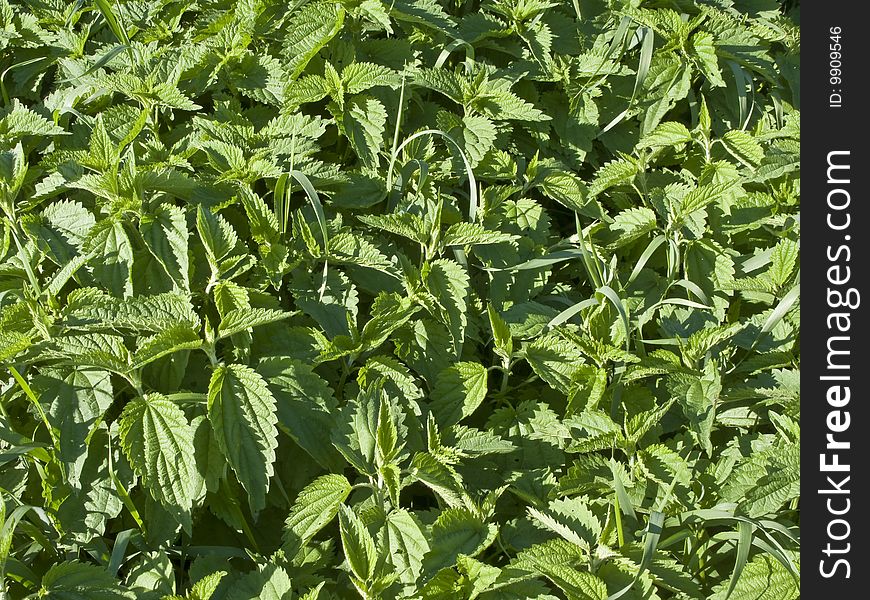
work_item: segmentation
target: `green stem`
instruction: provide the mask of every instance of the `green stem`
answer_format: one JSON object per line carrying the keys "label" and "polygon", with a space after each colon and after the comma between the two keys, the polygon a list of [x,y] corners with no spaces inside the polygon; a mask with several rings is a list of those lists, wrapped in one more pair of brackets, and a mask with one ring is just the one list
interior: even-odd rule
{"label": "green stem", "polygon": [[29,252],[26,251],[26,246],[22,246],[18,236],[17,228],[14,223],[10,225],[10,231],[13,239],[19,252],[24,269],[30,283],[36,293],[37,297],[41,295],[41,289],[37,278],[31,264]]}
{"label": "green stem", "polygon": [[32,390],[29,385],[19,372],[12,366],[7,367],[32,404],[47,430],[55,449],[59,449],[59,442],[55,434],[39,401]]}
{"label": "green stem", "polygon": [[205,344],[205,342],[201,348],[208,358],[212,367],[215,368],[220,364],[217,358],[215,348],[213,344]]}
{"label": "green stem", "polygon": [[508,388],[509,379],[510,375],[510,369],[509,365],[504,365],[502,372],[502,378],[500,388],[500,394],[505,394]]}
{"label": "green stem", "polygon": [[373,492],[379,490],[375,484],[368,482],[361,482],[351,486],[351,490],[368,489],[372,490]]}
{"label": "green stem", "polygon": [[349,369],[347,364],[345,360],[341,358],[340,363],[342,368],[342,372],[338,383],[336,389],[336,395],[343,399],[343,392],[347,379],[349,375]]}
{"label": "green stem", "polygon": [[625,543],[623,526],[621,517],[620,506],[619,502],[618,495],[615,494],[614,499],[614,506],[616,525],[617,528],[618,544],[621,549]]}
{"label": "green stem", "polygon": [[120,498],[142,533],[143,537],[146,537],[146,526],[130,496],[126,488],[117,476],[114,469],[112,457],[111,434],[107,431],[109,439],[108,448],[108,465],[110,477]]}

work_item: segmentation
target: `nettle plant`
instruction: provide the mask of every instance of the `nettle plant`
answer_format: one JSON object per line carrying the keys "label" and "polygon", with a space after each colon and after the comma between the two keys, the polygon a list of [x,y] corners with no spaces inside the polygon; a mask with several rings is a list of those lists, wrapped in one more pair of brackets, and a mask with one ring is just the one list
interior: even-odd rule
{"label": "nettle plant", "polygon": [[344,0],[134,0],[0,0],[0,578],[7,598],[203,600],[382,598],[795,600],[799,595],[799,15],[790,3],[627,0]]}

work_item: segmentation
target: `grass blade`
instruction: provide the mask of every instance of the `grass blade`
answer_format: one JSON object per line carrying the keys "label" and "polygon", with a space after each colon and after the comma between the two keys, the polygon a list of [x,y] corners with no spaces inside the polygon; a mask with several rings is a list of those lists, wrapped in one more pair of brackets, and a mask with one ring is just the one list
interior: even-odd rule
{"label": "grass blade", "polygon": [[5,86],[5,77],[8,72],[16,68],[25,66],[39,62],[46,59],[43,57],[35,57],[37,58],[30,59],[13,64],[0,73],[0,92],[2,95],[4,106],[8,106],[11,102]]}
{"label": "grass blade", "polygon": [[631,583],[626,586],[612,595],[608,596],[607,600],[616,600],[629,592],[640,579],[641,575],[648,569],[654,557],[663,528],[665,517],[664,513],[656,511],[652,511],[649,519],[644,537],[644,547],[640,565],[638,571]]}
{"label": "grass blade", "polygon": [[106,0],[94,0],[94,3],[105,19],[110,29],[121,44],[129,46],[130,41],[126,30],[122,25],[118,16],[110,3]]}
{"label": "grass blade", "polygon": [[108,573],[115,578],[124,562],[127,547],[132,538],[140,533],[135,529],[128,529],[119,533],[116,538],[112,549],[112,553],[107,568]]}
{"label": "grass blade", "polygon": [[617,471],[617,463],[612,457],[609,462],[613,478],[614,488],[622,513],[634,519],[638,519],[637,518],[633,503],[627,494]]}
{"label": "grass blade", "polygon": [[81,79],[90,75],[102,68],[119,54],[125,51],[129,51],[131,47],[127,44],[118,44],[104,54],[90,67],[86,71],[75,77],[61,80],[57,83],[68,84],[75,84]]}
{"label": "grass blade", "polygon": [[784,296],[774,310],[765,321],[760,331],[759,336],[769,332],[778,324],[791,309],[798,300],[800,296],[800,286],[798,283]]}
{"label": "grass blade", "polygon": [[43,423],[47,430],[55,448],[59,448],[59,441],[56,436],[54,429],[49,422],[40,402],[25,379],[11,364],[8,369],[27,397],[30,401]]}
{"label": "grass blade", "polygon": [[754,530],[754,526],[750,523],[743,521],[738,521],[738,532],[739,536],[737,548],[737,555],[734,569],[732,573],[727,591],[725,595],[725,600],[729,598],[733,592],[738,582],[747,561],[752,542]]}
{"label": "grass blade", "polygon": [[629,350],[631,340],[630,331],[629,313],[627,308],[617,294],[611,287],[605,285],[600,287],[597,291],[603,294],[612,303],[619,313],[625,327],[626,339],[626,349]]}
{"label": "grass blade", "polygon": [[734,77],[737,96],[739,122],[743,124],[747,123],[749,116],[747,86],[750,85],[751,81],[741,66],[731,59],[727,63]]}
{"label": "grass blade", "polygon": [[641,271],[644,268],[655,252],[666,240],[665,235],[658,235],[647,246],[635,265],[627,281],[626,285],[628,285],[634,281]]}
{"label": "grass blade", "polygon": [[637,70],[633,92],[627,107],[615,117],[602,129],[601,133],[605,133],[621,122],[628,114],[633,107],[638,93],[644,84],[650,68],[654,46],[654,34],[648,27],[642,27],[638,30],[642,41],[639,62]]}
{"label": "grass blade", "polygon": [[[324,210],[318,194],[310,180],[304,173],[292,169],[289,173],[294,179],[300,183],[315,213],[318,223],[322,238],[324,255],[328,257],[329,249],[329,239],[327,223]],[[319,298],[322,299],[325,293],[327,283],[328,265],[328,259],[325,259],[322,277],[322,282],[319,292]]]}
{"label": "grass blade", "polygon": [[521,271],[538,269],[562,262],[578,258],[582,258],[584,254],[583,250],[577,249],[567,249],[553,252],[542,257],[529,260],[525,262],[509,267],[503,267],[499,268],[491,267],[486,268],[487,271],[495,272],[500,271]]}
{"label": "grass blade", "polygon": [[600,304],[596,298],[591,298],[578,302],[567,309],[565,309],[547,323],[546,329],[551,329],[560,325],[570,320],[574,316],[586,308]]}
{"label": "grass blade", "polygon": [[280,229],[282,235],[286,235],[286,231],[287,219],[285,209],[286,197],[288,189],[289,174],[283,173],[277,178],[273,194],[273,207]]}
{"label": "grass blade", "polygon": [[444,131],[432,129],[427,129],[417,132],[410,136],[395,149],[392,154],[387,175],[387,190],[391,189],[395,164],[395,162],[399,154],[410,142],[425,135],[436,135],[440,136],[448,142],[456,152],[463,163],[469,186],[469,207],[468,218],[469,222],[475,222],[480,206],[478,196],[477,183],[469,160],[463,151],[461,146],[448,134]]}

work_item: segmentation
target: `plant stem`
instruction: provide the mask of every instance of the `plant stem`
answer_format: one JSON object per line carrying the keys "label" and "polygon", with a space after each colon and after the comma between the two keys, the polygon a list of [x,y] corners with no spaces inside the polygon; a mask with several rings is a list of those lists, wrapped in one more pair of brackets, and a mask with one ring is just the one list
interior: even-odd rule
{"label": "plant stem", "polygon": [[618,544],[621,549],[625,544],[624,533],[620,510],[620,506],[619,502],[618,495],[614,494],[614,508],[617,531]]}

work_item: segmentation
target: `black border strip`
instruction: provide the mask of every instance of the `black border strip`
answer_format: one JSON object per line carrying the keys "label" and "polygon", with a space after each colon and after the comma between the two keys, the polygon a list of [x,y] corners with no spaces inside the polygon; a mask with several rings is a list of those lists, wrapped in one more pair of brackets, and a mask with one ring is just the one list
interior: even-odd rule
{"label": "black border strip", "polygon": [[868,402],[870,371],[866,365],[870,350],[866,334],[870,300],[866,281],[870,232],[867,185],[870,173],[866,119],[870,108],[870,96],[865,92],[870,56],[864,3],[845,0],[810,1],[801,6],[802,72],[802,284],[801,353],[802,358],[801,555],[802,597],[808,599],[865,597],[866,556],[870,556],[866,543],[870,460]]}

